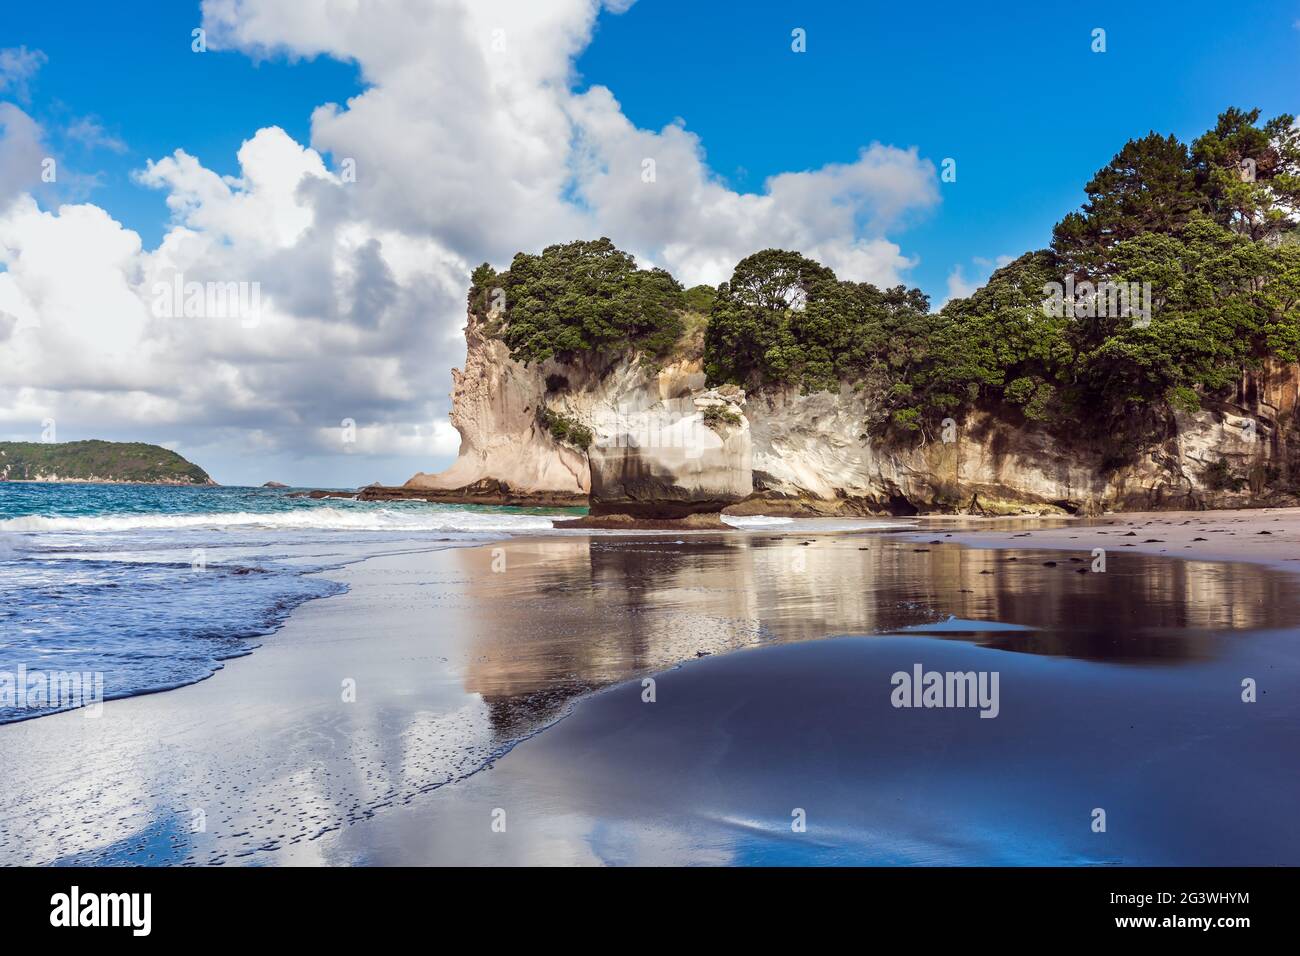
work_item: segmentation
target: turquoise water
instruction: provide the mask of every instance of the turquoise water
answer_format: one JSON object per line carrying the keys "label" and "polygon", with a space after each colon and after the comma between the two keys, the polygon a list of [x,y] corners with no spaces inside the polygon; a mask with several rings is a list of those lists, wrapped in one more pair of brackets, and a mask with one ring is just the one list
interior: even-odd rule
{"label": "turquoise water", "polygon": [[231,658],[249,653],[304,601],[336,594],[344,587],[319,573],[400,542],[451,546],[552,527],[549,516],[521,509],[456,507],[415,501],[374,503],[292,497],[287,489],[0,483],[0,724],[83,706],[94,712],[94,702],[168,689],[207,678]]}
{"label": "turquoise water", "polygon": [[[435,504],[417,500],[393,502],[359,502],[348,498],[320,499],[293,496],[295,490],[246,487],[180,487],[145,485],[64,484],[0,482],[0,531],[93,530],[130,527],[130,517],[176,518],[220,515],[219,524],[294,526],[295,520],[274,519],[274,515],[300,515],[296,523],[304,527],[338,528],[357,527],[372,530],[474,530],[478,528],[501,530],[549,527],[549,521],[520,521],[531,516],[583,513],[581,508],[563,511],[484,506],[467,507]],[[141,527],[184,526],[185,522],[158,521],[135,523]],[[74,522],[78,518],[101,518],[100,522]],[[24,518],[65,519],[20,521]],[[318,521],[305,516],[318,514]]]}

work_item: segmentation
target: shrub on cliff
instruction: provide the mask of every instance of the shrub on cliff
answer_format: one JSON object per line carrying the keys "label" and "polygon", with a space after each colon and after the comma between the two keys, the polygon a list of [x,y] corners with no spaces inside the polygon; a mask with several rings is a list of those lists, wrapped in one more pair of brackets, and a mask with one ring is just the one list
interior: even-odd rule
{"label": "shrub on cliff", "polygon": [[594,440],[594,433],[586,426],[562,414],[543,406],[538,410],[538,420],[556,440],[572,445],[584,451],[588,450]]}
{"label": "shrub on cliff", "polygon": [[722,405],[711,405],[705,407],[702,412],[702,419],[705,425],[717,431],[723,430],[727,426],[739,426],[742,422],[741,416],[734,411]]}
{"label": "shrub on cliff", "polygon": [[510,349],[512,356],[526,363],[555,358],[567,360],[583,352],[620,352],[635,349],[657,356],[668,351],[683,331],[680,313],[684,306],[683,287],[663,269],[639,270],[632,255],[617,249],[608,238],[591,241],[579,241],[547,247],[540,255],[516,254],[507,273],[497,273],[485,264],[474,271],[469,306],[479,315],[499,323],[494,330]]}

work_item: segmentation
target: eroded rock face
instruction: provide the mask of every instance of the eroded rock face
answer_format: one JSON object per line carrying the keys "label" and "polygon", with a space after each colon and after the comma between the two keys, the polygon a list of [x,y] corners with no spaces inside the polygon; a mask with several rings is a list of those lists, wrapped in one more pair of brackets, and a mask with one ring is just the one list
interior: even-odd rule
{"label": "eroded rock face", "polygon": [[839,392],[802,395],[790,388],[752,395],[748,409],[753,436],[756,497],[744,510],[859,514],[872,513],[911,514],[934,511],[1042,511],[1075,510],[1102,493],[1103,485],[1088,464],[1076,460],[1039,429],[1016,429],[983,415],[972,414],[961,428],[954,427],[945,434],[952,439],[903,448],[886,447],[869,439],[864,430],[871,413],[862,398],[845,385]]}
{"label": "eroded rock face", "polygon": [[462,493],[469,499],[486,487],[506,488],[508,494],[519,496],[587,495],[590,485],[590,472],[584,451],[557,441],[539,421],[538,412],[546,399],[546,374],[541,367],[530,368],[512,359],[504,343],[487,335],[481,324],[471,313],[466,327],[467,355],[464,370],[452,370],[453,384],[451,421],[462,436],[458,459],[446,471],[436,474],[419,473],[407,481],[405,487],[421,490]]}
{"label": "eroded rock face", "polygon": [[[944,440],[894,450],[868,440],[861,425],[871,416],[861,397],[846,386],[838,393],[801,394],[789,388],[750,395],[747,413],[751,421],[756,497],[730,512],[909,513],[936,511],[991,513],[1061,512],[1096,513],[1106,510],[1188,509],[1238,507],[1261,503],[1266,477],[1285,475],[1289,459],[1285,430],[1278,425],[1294,415],[1298,380],[1295,367],[1275,364],[1243,377],[1234,401],[1176,415],[1176,434],[1133,464],[1112,471],[1097,457],[1061,442],[1038,426],[1013,424],[976,412]],[[1210,476],[1221,461],[1242,484],[1237,490],[1217,486]]]}
{"label": "eroded rock face", "polygon": [[[1016,424],[975,412],[943,439],[897,449],[870,440],[864,431],[871,412],[860,395],[845,385],[836,393],[800,394],[796,389],[767,389],[747,395],[734,387],[707,389],[700,359],[687,357],[653,368],[638,355],[523,366],[471,316],[466,329],[467,355],[464,371],[454,371],[452,422],[462,435],[460,457],[445,473],[414,476],[404,487],[475,502],[495,496],[507,501],[589,499],[593,515],[624,514],[651,521],[712,512],[787,514],[914,514],[919,512],[1038,513],[1221,507],[1295,503],[1266,489],[1291,468],[1287,438],[1300,384],[1296,366],[1276,363],[1244,376],[1232,401],[1177,415],[1175,433],[1135,463],[1116,470],[1032,424]],[[556,439],[538,419],[541,407],[591,431],[594,440],[586,450]]]}
{"label": "eroded rock face", "polygon": [[696,394],[659,400],[642,408],[606,406],[596,422],[597,438],[589,453],[591,468],[590,508],[593,515],[618,513],[648,518],[675,518],[706,512],[719,512],[724,507],[742,501],[753,492],[750,428],[743,414],[744,395],[738,390],[727,396],[710,389]]}
{"label": "eroded rock face", "polygon": [[[492,493],[504,500],[554,503],[588,495],[593,514],[630,514],[647,520],[718,511],[747,497],[753,490],[748,423],[743,414],[744,393],[738,389],[706,390],[700,360],[684,360],[653,368],[634,355],[613,359],[590,356],[565,364],[550,361],[530,367],[512,359],[504,343],[488,335],[481,322],[471,315],[466,326],[467,356],[464,370],[453,370],[452,421],[462,437],[458,460],[439,474],[418,473],[403,486],[406,491],[437,495],[439,500],[479,502]],[[591,430],[594,439],[587,450],[556,439],[538,417],[542,408]]]}

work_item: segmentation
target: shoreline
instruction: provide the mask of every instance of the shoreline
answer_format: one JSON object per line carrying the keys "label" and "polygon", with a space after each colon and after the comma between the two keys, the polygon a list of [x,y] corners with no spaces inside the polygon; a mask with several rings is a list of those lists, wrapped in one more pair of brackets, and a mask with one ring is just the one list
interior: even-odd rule
{"label": "shoreline", "polygon": [[[912,541],[933,540],[936,533],[944,540],[976,548],[1006,548],[1068,551],[1104,548],[1109,558],[1131,552],[1140,554],[1215,562],[1247,562],[1268,566],[1294,575],[1300,573],[1300,535],[1300,507],[1168,512],[1120,512],[1089,518],[1064,516],[1044,520],[1060,523],[1057,527],[1043,527],[1037,517],[991,518],[952,516],[919,516],[914,519],[926,527],[905,533]],[[1013,522],[1013,527],[986,527]]]}
{"label": "shoreline", "polygon": [[[1143,676],[1146,668],[1018,653],[1011,648],[952,639],[975,622],[954,622],[961,627],[938,625],[858,636],[833,630],[802,640],[686,657],[649,673],[661,689],[683,684],[695,689],[668,697],[691,708],[685,718],[674,708],[672,729],[647,724],[641,676],[589,690],[569,700],[561,714],[513,743],[499,756],[450,786],[430,793],[419,807],[401,807],[337,835],[337,841],[378,865],[531,865],[556,862],[555,853],[564,853],[563,862],[589,864],[863,864],[1130,865],[1195,863],[1196,848],[1171,839],[1120,851],[1108,848],[1099,855],[1076,838],[1062,837],[1041,807],[1022,811],[1035,818],[1025,829],[1043,842],[1030,847],[1025,833],[990,837],[998,827],[1005,828],[1005,808],[1026,797],[1012,790],[981,810],[987,822],[882,847],[847,837],[810,839],[808,847],[794,847],[779,811],[772,820],[751,819],[749,811],[701,810],[680,795],[693,790],[706,807],[711,797],[702,782],[724,772],[717,763],[725,752],[730,776],[736,767],[780,767],[783,761],[806,775],[810,770],[802,743],[789,752],[790,743],[825,735],[826,727],[807,718],[837,709],[836,725],[870,726],[856,707],[862,692],[854,682],[843,688],[843,675],[878,671],[881,678],[904,660],[936,660],[964,668],[993,664],[1018,683],[1050,688],[1032,695],[1035,708],[1062,710],[1057,696],[1065,673],[1081,672],[1063,685],[1088,694],[1099,679],[1111,686],[1111,705],[1098,710],[1114,717],[1114,734],[1129,721],[1121,704],[1153,694]],[[1295,846],[1274,846],[1249,827],[1234,822],[1236,834],[1205,854],[1204,860],[1237,865],[1295,863]],[[483,823],[489,811],[527,812],[523,838],[489,837]],[[734,725],[737,707],[751,708],[760,707],[749,720],[796,728],[779,743]],[[1274,666],[1268,649],[1292,651],[1289,633],[1251,630],[1253,652]],[[1214,802],[1185,786],[1177,787],[1176,814],[1192,820]],[[1173,689],[1157,689],[1152,712],[1171,711],[1180,721],[1194,712],[1168,703],[1191,672],[1177,671]],[[935,750],[931,732],[899,727],[915,739],[898,745],[895,760],[910,746],[923,754]],[[952,723],[939,733],[937,757],[944,758],[967,728]],[[461,834],[452,840],[436,840],[426,833],[431,815]],[[776,772],[758,781],[760,791],[782,792],[792,780]],[[584,846],[595,832],[620,847],[613,852]],[[890,815],[906,792],[875,802],[877,811]],[[1088,736],[1072,738],[1067,731],[1065,750],[1087,749]],[[952,812],[929,792],[919,796],[937,812]],[[841,767],[845,755],[835,750],[816,759]],[[648,832],[668,847],[647,850],[640,834]],[[1262,745],[1252,774],[1271,765]],[[646,789],[624,781],[642,781],[647,766],[656,768]],[[1275,787],[1261,806],[1277,814]],[[813,802],[803,785],[791,801]],[[836,701],[828,706],[825,680],[831,680]],[[1049,757],[1038,730],[1038,760]],[[913,809],[908,826],[926,827]],[[746,858],[726,856],[718,840]],[[1154,794],[1148,793],[1133,802],[1140,810]],[[870,749],[862,767],[883,756]],[[881,824],[873,819],[863,832],[875,833]],[[814,793],[825,788],[825,780],[812,780]],[[1168,739],[1155,739],[1150,746],[1168,746]],[[793,692],[802,703],[784,705]],[[732,781],[752,791],[754,782]],[[818,774],[837,773],[824,764]],[[853,814],[841,804],[834,812]],[[1224,759],[1225,747],[1210,762]],[[863,777],[864,790],[876,786]]]}
{"label": "shoreline", "polygon": [[[1087,549],[1095,538],[1133,544],[1168,533],[1117,537],[1128,514],[1095,519],[906,519],[917,525],[855,533],[827,520],[825,530],[781,524],[672,541],[656,535],[566,535],[543,532],[460,546],[416,544],[317,573],[349,586],[345,592],[301,605],[252,654],[225,662],[222,675],[164,693],[114,700],[97,721],[72,712],[0,726],[0,746],[29,754],[42,771],[0,799],[0,823],[41,862],[441,863],[494,861],[495,846],[421,852],[405,844],[429,826],[428,813],[471,819],[508,784],[516,802],[563,786],[547,761],[574,761],[609,707],[619,707],[647,675],[666,686],[700,671],[721,704],[747,689],[726,675],[765,669],[772,653],[791,663],[825,656],[802,648],[840,643],[875,620],[874,634],[894,634],[950,608],[968,617],[1016,622],[1016,607],[988,603],[1012,585],[988,549]],[[1299,537],[1274,533],[1246,546],[1246,525],[1228,524],[1235,556],[1212,557],[1205,542],[1171,551],[1172,539],[1124,549],[1145,563],[1164,556],[1216,563],[1210,570],[1178,562],[1152,567],[1170,581],[1236,579],[1236,563],[1274,564],[1291,578],[1300,568],[1263,549],[1272,538],[1281,550]],[[953,582],[898,606],[861,604],[902,593],[889,579],[903,564],[915,569],[905,582],[943,571]],[[1233,584],[1226,616],[1204,601],[1205,621],[1180,625],[1189,635],[1282,600],[1257,598]],[[1109,581],[1053,572],[1023,561],[1014,573],[1062,594]],[[968,645],[932,628],[909,639],[939,660]],[[877,636],[844,644],[845,666],[876,668]],[[208,836],[178,833],[186,808],[207,808]],[[340,707],[339,680],[354,677],[359,701]],[[56,842],[24,820],[61,820]],[[630,805],[611,795],[602,812],[619,816]],[[87,838],[86,826],[121,836],[107,843]],[[1030,674],[1017,653],[997,665]],[[149,836],[163,828],[172,834],[161,850]],[[13,842],[0,844],[0,860],[15,860]],[[128,805],[103,802],[117,789],[128,795]],[[936,539],[955,548],[912,547]],[[105,778],[91,794],[79,782]],[[729,652],[756,649],[762,660]],[[1300,509],[1288,518],[1300,531]]]}

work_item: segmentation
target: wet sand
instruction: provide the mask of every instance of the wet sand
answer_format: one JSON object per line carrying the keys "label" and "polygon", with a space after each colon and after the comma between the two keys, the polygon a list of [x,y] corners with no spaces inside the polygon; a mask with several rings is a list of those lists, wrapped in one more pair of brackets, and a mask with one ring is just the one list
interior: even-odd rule
{"label": "wet sand", "polygon": [[1269,565],[1293,572],[1300,569],[1290,563],[1300,561],[1300,508],[1266,508],[1262,509],[1191,512],[1133,512],[1078,519],[987,519],[953,516],[933,516],[917,519],[924,527],[912,538],[930,540],[939,532],[943,540],[975,547],[1025,547],[1059,549],[1105,549],[1110,553],[1129,551],[1213,561],[1244,561]]}
{"label": "wet sand", "polygon": [[[207,681],[172,692],[107,703],[98,720],[71,713],[0,727],[0,753],[25,769],[0,796],[0,863],[930,863],[1300,863],[1300,846],[1288,816],[1300,791],[1299,578],[1262,565],[1171,559],[1126,548],[1097,575],[1067,545],[1014,537],[967,548],[941,530],[892,534],[817,533],[753,532],[695,536],[524,538],[477,548],[430,550],[415,543],[333,573],[352,590],[299,608],[281,631]],[[899,710],[890,705],[890,675],[919,663],[929,669],[997,671],[1001,676],[1000,716],[982,720],[972,709]],[[1240,702],[1242,677],[1259,681],[1259,703]],[[1108,832],[1092,833],[1092,810],[1106,808]],[[642,702],[644,675],[655,675],[656,701]],[[806,810],[807,831],[790,830],[795,808]],[[949,615],[985,624],[933,626]]]}

